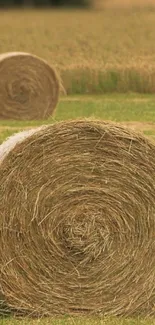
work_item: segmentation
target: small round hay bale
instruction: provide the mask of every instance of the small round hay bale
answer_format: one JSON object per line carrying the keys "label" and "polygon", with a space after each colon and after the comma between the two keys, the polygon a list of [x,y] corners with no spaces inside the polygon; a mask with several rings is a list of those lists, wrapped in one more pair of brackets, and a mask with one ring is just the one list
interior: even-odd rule
{"label": "small round hay bale", "polygon": [[38,57],[28,53],[18,52],[11,52],[11,53],[0,54],[0,119],[29,120],[45,119],[52,115],[58,101],[60,89],[60,82],[56,72],[53,67],[49,66],[48,63]]}
{"label": "small round hay bale", "polygon": [[[155,169],[155,145],[145,137],[118,125],[96,121],[71,121],[43,127],[32,134],[10,146],[10,151],[6,151],[5,142],[1,147],[0,184],[0,275],[2,291],[9,307],[19,313],[39,316],[57,314],[94,314],[101,313],[105,315],[155,315]],[[3,149],[5,153],[2,158]]]}

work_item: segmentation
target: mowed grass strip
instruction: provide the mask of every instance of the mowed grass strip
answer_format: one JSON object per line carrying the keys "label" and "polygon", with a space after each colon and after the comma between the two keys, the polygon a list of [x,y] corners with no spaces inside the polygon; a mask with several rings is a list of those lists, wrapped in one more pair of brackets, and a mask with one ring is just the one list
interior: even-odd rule
{"label": "mowed grass strip", "polygon": [[116,94],[112,94],[100,96],[73,96],[67,97],[61,100],[58,106],[56,113],[54,117],[56,120],[85,117],[87,118],[91,117],[100,118],[106,120],[110,120],[118,122],[129,121],[155,122],[155,95],[149,95],[127,94]]}
{"label": "mowed grass strip", "polygon": [[6,121],[0,120],[0,144],[5,139],[14,133],[21,131],[26,128],[27,129],[45,124],[49,124],[64,120],[73,119],[88,118],[95,119],[93,118],[123,123],[125,125],[149,135],[155,135],[155,95],[122,94],[108,94],[110,95],[96,96],[68,96],[61,98],[58,106],[54,116],[47,120],[42,121],[16,121],[12,120]]}

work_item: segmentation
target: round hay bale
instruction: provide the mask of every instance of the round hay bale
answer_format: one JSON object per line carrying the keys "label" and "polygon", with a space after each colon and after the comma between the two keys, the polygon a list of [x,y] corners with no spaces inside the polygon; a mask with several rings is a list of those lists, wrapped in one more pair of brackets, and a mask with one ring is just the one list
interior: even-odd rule
{"label": "round hay bale", "polygon": [[19,52],[11,52],[11,53],[0,54],[0,119],[29,120],[45,119],[52,115],[58,101],[60,90],[60,82],[56,72],[53,67],[49,66],[48,63],[38,57],[27,53]]}
{"label": "round hay bale", "polygon": [[[155,144],[143,136],[115,124],[87,120],[89,121],[71,121],[43,127],[23,139],[23,137],[10,146],[10,151],[6,151],[6,142],[1,147],[0,182],[0,277],[2,292],[10,308],[18,313],[39,316],[57,314],[94,314],[101,313],[105,315],[155,315],[155,169]],[[2,158],[3,149],[5,153]]]}

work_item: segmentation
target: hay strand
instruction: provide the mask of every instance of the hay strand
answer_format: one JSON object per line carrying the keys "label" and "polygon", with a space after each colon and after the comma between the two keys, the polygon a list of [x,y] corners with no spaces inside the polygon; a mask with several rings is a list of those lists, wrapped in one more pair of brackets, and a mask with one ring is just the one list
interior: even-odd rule
{"label": "hay strand", "polygon": [[19,313],[34,315],[71,314],[94,314],[101,313],[105,315],[155,315],[155,243],[154,239],[155,229],[155,145],[145,137],[118,125],[96,121],[71,121],[43,127],[21,141],[16,141],[15,145],[1,157],[0,174],[0,258],[1,272],[0,276],[2,291],[9,307]]}
{"label": "hay strand", "polygon": [[18,52],[11,52],[0,55],[0,119],[29,120],[34,120],[45,119],[52,115],[58,101],[61,85],[57,74],[53,67],[49,66],[48,63],[38,57],[28,53]]}

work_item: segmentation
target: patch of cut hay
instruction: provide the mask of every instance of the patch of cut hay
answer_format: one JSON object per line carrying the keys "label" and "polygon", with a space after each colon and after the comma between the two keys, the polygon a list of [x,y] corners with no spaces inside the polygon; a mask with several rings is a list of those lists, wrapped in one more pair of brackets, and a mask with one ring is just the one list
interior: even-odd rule
{"label": "patch of cut hay", "polygon": [[[19,314],[26,314],[39,316],[57,314],[96,314],[101,313],[105,315],[155,315],[155,309],[155,161],[155,145],[145,137],[118,125],[97,121],[68,121],[45,127],[36,131],[21,141],[15,141],[15,145],[1,157],[0,174],[0,277],[2,292],[10,309]],[[3,149],[7,147],[4,143]]]}
{"label": "patch of cut hay", "polygon": [[17,52],[11,52],[0,55],[0,119],[29,120],[45,119],[51,116],[57,104],[61,87],[59,78],[53,67],[49,66],[47,62],[36,56],[27,53]]}

